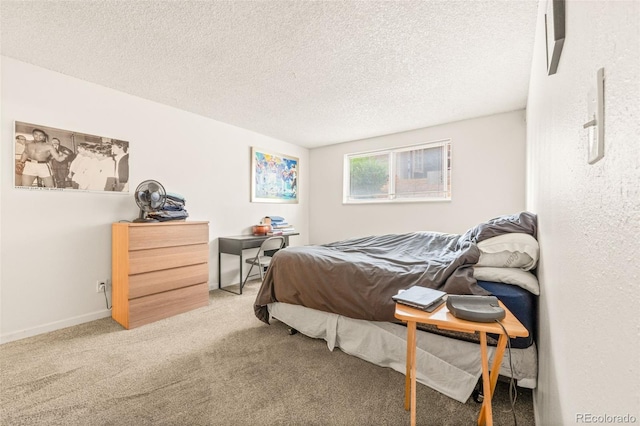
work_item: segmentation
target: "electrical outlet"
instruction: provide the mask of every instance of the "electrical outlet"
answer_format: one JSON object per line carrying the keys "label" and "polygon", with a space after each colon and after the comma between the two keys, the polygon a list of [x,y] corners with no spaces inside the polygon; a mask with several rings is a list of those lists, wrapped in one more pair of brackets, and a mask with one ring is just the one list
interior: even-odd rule
{"label": "electrical outlet", "polygon": [[98,280],[96,283],[96,292],[100,293],[105,291],[106,287],[106,281],[104,281]]}

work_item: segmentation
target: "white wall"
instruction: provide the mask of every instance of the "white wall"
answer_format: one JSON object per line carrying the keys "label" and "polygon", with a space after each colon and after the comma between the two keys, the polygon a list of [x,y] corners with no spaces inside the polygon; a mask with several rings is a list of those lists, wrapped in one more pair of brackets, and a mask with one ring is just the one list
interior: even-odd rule
{"label": "white wall", "polygon": [[[528,209],[539,214],[539,236],[541,259],[538,274],[541,286],[538,390],[534,393],[537,425],[555,425],[580,423],[578,415],[586,413],[597,415],[633,415],[640,422],[640,293],[639,289],[640,217],[640,2],[566,1],[566,38],[557,74],[548,77],[545,72],[544,0],[539,13],[527,111],[528,177]],[[595,84],[596,70],[605,67],[605,157],[593,166],[587,163],[587,133],[582,127],[587,120],[587,91]]]}
{"label": "white wall", "polygon": [[[111,277],[111,222],[134,219],[139,213],[132,195],[106,193],[35,191],[13,188],[13,132],[14,120],[130,141],[130,181],[133,188],[144,179],[157,179],[170,191],[185,195],[191,220],[210,221],[210,287],[217,287],[217,237],[250,233],[250,227],[266,215],[282,215],[295,225],[302,235],[290,238],[292,245],[306,244],[308,237],[308,150],[242,129],[3,57],[1,62],[2,100],[1,132],[3,144],[2,156],[1,219],[0,341],[4,342],[107,316],[104,297],[95,291],[95,280]],[[250,146],[255,146],[300,157],[300,204],[268,204],[250,203]],[[224,256],[223,282],[238,282],[236,258]]]}
{"label": "white wall", "polygon": [[[355,236],[376,234],[409,232],[419,230],[459,233],[478,223],[503,214],[516,213],[525,209],[525,111],[515,111],[507,113],[467,120],[433,127],[314,149],[310,153],[311,178],[310,183],[313,197],[310,201],[310,242],[323,243]],[[348,153],[418,144],[450,138],[452,142],[452,201],[446,202],[348,205],[342,203],[343,173],[343,156]]]}

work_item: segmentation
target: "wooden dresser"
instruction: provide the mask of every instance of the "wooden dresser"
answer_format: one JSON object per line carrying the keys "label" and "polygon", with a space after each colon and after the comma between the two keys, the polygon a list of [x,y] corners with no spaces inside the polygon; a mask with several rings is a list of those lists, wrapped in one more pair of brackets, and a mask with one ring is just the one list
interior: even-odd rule
{"label": "wooden dresser", "polygon": [[209,301],[208,277],[209,239],[208,222],[175,221],[156,223],[112,223],[112,318],[125,327],[129,329],[194,309],[208,305]]}

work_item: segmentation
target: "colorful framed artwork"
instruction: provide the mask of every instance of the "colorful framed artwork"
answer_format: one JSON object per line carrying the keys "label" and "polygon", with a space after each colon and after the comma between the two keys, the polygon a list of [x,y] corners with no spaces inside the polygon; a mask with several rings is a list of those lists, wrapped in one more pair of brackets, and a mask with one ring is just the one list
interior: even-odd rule
{"label": "colorful framed artwork", "polygon": [[291,156],[271,152],[254,147],[251,147],[251,202],[278,203],[298,203],[299,191],[298,192],[299,159]]}
{"label": "colorful framed artwork", "polygon": [[111,192],[129,193],[129,142],[106,137],[93,135],[36,124],[15,121],[14,134],[15,138],[14,159],[14,187],[19,189],[38,190]]}

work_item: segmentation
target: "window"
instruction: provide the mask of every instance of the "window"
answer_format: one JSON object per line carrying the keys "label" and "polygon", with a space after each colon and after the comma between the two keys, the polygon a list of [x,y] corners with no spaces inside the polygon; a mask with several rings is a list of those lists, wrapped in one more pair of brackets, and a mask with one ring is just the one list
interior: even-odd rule
{"label": "window", "polygon": [[375,151],[345,155],[344,168],[344,192],[343,199],[344,203],[397,202],[418,201],[442,201],[451,199],[451,140],[445,140],[430,143],[386,150]]}

